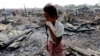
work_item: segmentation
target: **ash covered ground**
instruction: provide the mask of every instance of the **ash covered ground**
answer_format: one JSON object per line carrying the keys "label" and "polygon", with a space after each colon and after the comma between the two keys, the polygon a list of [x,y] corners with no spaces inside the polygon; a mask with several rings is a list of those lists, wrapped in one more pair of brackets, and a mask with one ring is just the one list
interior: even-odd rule
{"label": "ash covered ground", "polygon": [[[28,29],[32,29],[32,34],[31,34],[26,38],[22,41],[21,42],[20,46],[18,48],[11,50],[8,49],[9,46],[6,48],[0,51],[0,56],[48,56],[48,54],[46,50],[46,32],[44,24],[44,20],[42,19],[41,21],[41,18],[32,18],[20,17],[22,18],[17,18],[19,20],[15,20],[16,18],[14,19],[8,20],[12,23],[10,24],[11,28],[10,29],[13,29],[9,31],[11,32],[6,31],[8,30],[9,30],[9,28],[8,26],[5,32],[5,30],[3,30],[0,32],[8,36],[8,39],[7,37],[3,39],[7,39],[6,38],[9,40],[13,39],[14,36],[18,36],[20,34],[24,31]],[[90,25],[95,22],[90,23],[92,22],[90,22],[78,25],[80,23],[77,23],[77,25],[75,25],[71,23],[65,22],[61,22],[63,23],[65,27],[65,31],[66,33],[63,37],[62,41],[64,49],[64,51],[63,56],[65,56],[67,54],[69,46],[72,45],[85,49],[92,49],[92,50],[100,52],[100,25]],[[15,32],[11,31],[14,30],[15,30]]]}

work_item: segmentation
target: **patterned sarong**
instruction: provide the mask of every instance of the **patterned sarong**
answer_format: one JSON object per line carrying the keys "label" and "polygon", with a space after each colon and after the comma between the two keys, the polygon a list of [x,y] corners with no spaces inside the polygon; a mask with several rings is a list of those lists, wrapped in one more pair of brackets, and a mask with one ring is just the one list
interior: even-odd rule
{"label": "patterned sarong", "polygon": [[62,44],[60,43],[59,45],[55,45],[49,41],[48,40],[47,46],[47,50],[49,54],[49,56],[62,56],[63,49],[62,48]]}

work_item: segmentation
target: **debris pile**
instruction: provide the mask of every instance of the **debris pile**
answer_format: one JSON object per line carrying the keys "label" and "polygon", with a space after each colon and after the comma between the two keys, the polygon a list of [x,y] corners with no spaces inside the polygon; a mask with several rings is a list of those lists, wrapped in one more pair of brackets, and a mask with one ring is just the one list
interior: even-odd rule
{"label": "debris pile", "polygon": [[66,56],[99,56],[100,54],[100,52],[95,51],[90,49],[86,49],[80,48],[76,46],[68,46],[70,47],[66,50],[69,50],[69,52],[67,52]]}
{"label": "debris pile", "polygon": [[[1,22],[1,26],[6,26],[1,28],[0,36],[1,34],[0,39],[0,48],[1,52],[0,50],[0,55],[7,56],[12,56],[10,55],[15,56],[23,56],[27,55],[31,56],[36,55],[34,56],[39,55],[39,56],[43,55],[47,55],[47,51],[45,50],[46,38],[46,33],[44,25],[43,27],[44,23],[43,24],[44,20],[39,19],[35,18],[37,19],[32,18],[31,20],[26,18],[25,19],[21,18],[23,19],[20,19],[16,22],[10,23],[9,21],[9,24],[2,24]],[[24,22],[22,21],[27,20]],[[13,22],[13,19],[12,20]]]}
{"label": "debris pile", "polygon": [[[26,17],[18,17],[17,19],[17,17],[13,19],[8,19],[9,23],[7,24],[0,23],[1,28],[0,29],[0,56],[48,56],[48,54],[46,50],[46,39],[47,35],[46,37],[46,32],[44,24],[44,19],[42,19],[39,17],[32,17],[34,18]],[[94,55],[95,56],[100,56],[97,54],[100,54],[99,51],[100,53],[100,40],[99,42],[100,38],[100,34],[99,23],[100,25],[99,19],[91,22],[78,23],[80,22],[74,23],[65,22],[63,23],[65,27],[65,32],[66,34],[64,35],[62,43],[64,44],[64,51],[63,56],[69,55],[70,56],[90,56]]]}

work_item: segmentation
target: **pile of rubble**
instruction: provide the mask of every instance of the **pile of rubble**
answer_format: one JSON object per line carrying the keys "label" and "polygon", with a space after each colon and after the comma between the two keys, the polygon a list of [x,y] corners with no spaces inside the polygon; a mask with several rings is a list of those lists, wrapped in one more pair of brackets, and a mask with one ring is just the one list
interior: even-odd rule
{"label": "pile of rubble", "polygon": [[99,28],[100,24],[100,19],[96,19],[98,20],[88,21],[87,22],[85,21],[80,22],[78,20],[77,23],[71,22],[73,23],[69,22],[64,22],[65,29],[68,31],[75,32],[80,32],[91,31],[97,29],[94,27],[99,27],[98,30],[100,30],[100,26]]}
{"label": "pile of rubble", "polygon": [[75,22],[70,22],[66,21],[68,22],[63,22],[65,27],[65,31],[66,33],[64,37],[63,42],[65,45],[65,50],[68,50],[64,52],[66,53],[66,56],[100,56],[100,40],[99,42],[100,38],[100,33],[99,35],[100,31],[100,19],[96,19],[98,20],[87,21],[83,21],[81,22],[77,21],[77,23]]}
{"label": "pile of rubble", "polygon": [[[44,19],[39,18],[39,17],[36,18],[32,17],[34,18],[26,17],[19,17],[18,18],[14,18],[13,20],[11,17],[8,21],[10,22],[7,24],[3,24],[0,20],[0,56],[48,56],[48,54],[46,50],[46,37],[47,37],[44,23]],[[99,56],[100,52],[100,48],[99,44],[100,46],[100,40],[99,42],[100,38],[100,33],[99,35],[100,31],[99,27],[100,25],[99,20],[94,20],[96,21],[88,22],[81,23],[77,23],[73,24],[75,23],[64,22],[65,29],[65,33],[66,33],[63,38],[62,42],[64,45],[64,49],[63,56],[94,56],[92,55],[96,56]]]}
{"label": "pile of rubble", "polygon": [[69,46],[68,50],[67,48],[68,52],[65,53],[67,53],[66,56],[99,56],[100,54],[100,52],[98,52],[88,48],[89,49],[78,48],[80,47],[74,46]]}
{"label": "pile of rubble", "polygon": [[34,55],[37,56],[35,55],[39,56],[43,55],[47,55],[47,51],[45,50],[46,38],[46,33],[44,25],[43,21],[44,22],[42,18],[42,20],[40,19],[36,19],[38,18],[34,19],[34,18],[30,19],[24,18],[25,19],[21,18],[21,19],[15,21],[15,18],[14,21],[13,20],[14,19],[10,19],[10,21],[12,20],[13,21],[13,23],[9,22],[9,24],[2,24],[2,23],[0,24],[2,27],[0,30],[1,30],[0,35],[1,35],[0,38],[0,51],[1,49],[0,54],[2,56],[27,56],[25,55],[32,56]]}

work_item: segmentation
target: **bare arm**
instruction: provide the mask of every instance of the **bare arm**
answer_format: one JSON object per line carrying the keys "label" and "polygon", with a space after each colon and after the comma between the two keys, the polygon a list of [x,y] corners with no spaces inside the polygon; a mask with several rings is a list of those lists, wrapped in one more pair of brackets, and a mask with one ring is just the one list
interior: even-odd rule
{"label": "bare arm", "polygon": [[62,36],[57,38],[53,31],[51,29],[47,24],[46,26],[49,30],[51,34],[51,36],[53,40],[57,45],[61,42]]}

